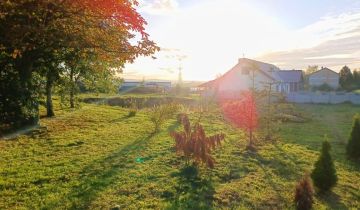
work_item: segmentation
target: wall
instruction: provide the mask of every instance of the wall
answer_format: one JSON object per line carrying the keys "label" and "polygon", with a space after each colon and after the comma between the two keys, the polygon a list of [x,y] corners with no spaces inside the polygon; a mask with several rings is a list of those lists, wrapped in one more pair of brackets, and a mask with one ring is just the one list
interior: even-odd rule
{"label": "wall", "polygon": [[[249,70],[248,74],[243,74],[242,72],[243,68],[249,68],[245,66],[247,65],[242,64],[238,64],[230,70],[230,72],[223,76],[224,77],[220,79],[218,91],[221,92],[231,92],[242,91],[247,90],[252,87],[253,79],[253,72]],[[272,80],[259,71],[254,71],[254,84],[256,89],[261,90],[265,88],[266,84]]]}
{"label": "wall", "polygon": [[336,73],[329,70],[323,69],[325,70],[321,70],[310,75],[309,80],[309,85],[312,86],[320,86],[324,84],[325,83],[332,87],[333,88],[338,88],[339,86],[339,75]]}
{"label": "wall", "polygon": [[288,102],[299,103],[306,103],[325,104],[337,104],[347,102],[360,105],[360,94],[351,93],[333,92],[295,92],[287,94],[286,98]]}

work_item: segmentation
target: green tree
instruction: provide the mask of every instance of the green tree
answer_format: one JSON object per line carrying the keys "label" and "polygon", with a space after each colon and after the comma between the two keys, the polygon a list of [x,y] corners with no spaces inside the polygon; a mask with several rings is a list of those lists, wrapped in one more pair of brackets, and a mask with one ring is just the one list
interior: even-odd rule
{"label": "green tree", "polygon": [[[137,2],[128,0],[122,1],[107,1],[79,0],[9,0],[0,2],[0,47],[1,51],[0,60],[0,79],[2,83],[0,91],[1,124],[7,124],[13,127],[19,127],[26,124],[33,124],[37,122],[38,114],[38,103],[39,97],[37,93],[41,87],[39,87],[33,75],[40,74],[47,80],[47,95],[51,96],[52,86],[62,73],[57,71],[70,68],[60,68],[74,60],[69,54],[75,52],[81,56],[81,60],[91,58],[93,62],[97,60],[106,63],[107,67],[103,70],[121,69],[126,62],[131,62],[140,55],[150,55],[159,49],[150,39],[144,28],[146,22],[136,10]],[[48,115],[51,116],[51,97],[47,97],[49,101],[48,106]]]}
{"label": "green tree", "polygon": [[350,89],[351,91],[353,80],[353,75],[349,67],[345,66],[340,70],[339,75],[340,77],[339,82],[342,88],[349,91]]}
{"label": "green tree", "polygon": [[322,143],[322,147],[320,156],[316,163],[311,175],[314,184],[320,191],[321,192],[325,192],[330,190],[337,182],[337,176],[335,167],[331,156],[330,153],[331,146],[327,139]]}
{"label": "green tree", "polygon": [[309,65],[305,71],[305,74],[308,75],[317,71],[318,71],[319,68],[318,65]]}
{"label": "green tree", "polygon": [[359,89],[360,89],[360,70],[354,70],[353,73],[353,80],[354,88]]}
{"label": "green tree", "polygon": [[357,159],[359,159],[360,157],[360,115],[358,114],[354,115],[353,124],[349,139],[346,149],[347,156],[350,158]]}

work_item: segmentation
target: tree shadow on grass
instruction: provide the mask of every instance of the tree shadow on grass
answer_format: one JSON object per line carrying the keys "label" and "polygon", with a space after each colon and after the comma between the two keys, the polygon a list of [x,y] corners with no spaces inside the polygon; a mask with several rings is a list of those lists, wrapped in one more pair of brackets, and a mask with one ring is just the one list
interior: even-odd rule
{"label": "tree shadow on grass", "polygon": [[179,178],[178,186],[175,187],[176,191],[176,194],[167,198],[167,200],[172,204],[166,209],[197,209],[195,210],[204,209],[212,209],[213,197],[215,191],[211,179],[206,179],[202,178],[199,174],[198,167],[191,165],[182,168],[179,173],[173,174]]}
{"label": "tree shadow on grass", "polygon": [[110,123],[122,122],[123,121],[132,117],[133,116],[127,115],[124,116],[116,119],[111,120]]}
{"label": "tree shadow on grass", "polygon": [[72,205],[71,209],[86,209],[97,196],[100,193],[116,181],[117,174],[124,173],[129,169],[135,167],[134,160],[135,159],[129,158],[141,150],[146,148],[150,143],[153,136],[152,134],[144,138],[139,139],[127,145],[121,149],[113,153],[100,161],[96,161],[89,165],[84,168],[80,174],[80,178],[81,182],[78,186],[73,187],[72,191],[67,195],[67,199],[72,200]]}
{"label": "tree shadow on grass", "polygon": [[[304,173],[309,172],[307,169],[303,169],[308,167],[308,163],[298,159],[293,155],[291,155],[282,148],[279,144],[275,144],[275,148],[280,154],[283,158],[281,160],[277,160],[278,164],[274,164],[273,168],[275,169],[276,174],[287,180],[296,181],[299,177],[303,176]],[[286,161],[290,161],[293,165],[287,163]]]}
{"label": "tree shadow on grass", "polygon": [[59,203],[52,203],[45,208],[47,209],[51,209],[55,207],[61,206],[61,200],[69,200],[72,204],[70,209],[87,209],[91,203],[97,196],[100,193],[116,181],[116,175],[123,172],[135,166],[134,164],[134,160],[128,157],[136,154],[140,150],[144,149],[151,141],[153,135],[150,135],[144,138],[139,139],[129,144],[124,147],[101,160],[95,161],[91,164],[85,167],[80,173],[80,184],[73,187],[70,192],[63,198],[59,199]]}
{"label": "tree shadow on grass", "polygon": [[9,133],[4,134],[4,136],[0,131],[0,140],[16,140],[19,136],[24,135],[28,136],[29,138],[38,139],[42,138],[44,139],[48,139],[49,137],[48,130],[46,126],[41,126],[37,124],[36,125],[28,126],[23,127]]}
{"label": "tree shadow on grass", "polygon": [[269,172],[269,166],[270,168],[272,167],[267,165],[269,165],[271,161],[264,159],[260,154],[252,152],[247,152],[243,155],[246,157],[253,158],[251,159],[256,159],[261,170],[263,171],[265,180],[268,185],[272,188],[275,193],[275,197],[272,198],[275,200],[269,200],[269,202],[265,204],[271,209],[276,209],[280,208],[281,205],[287,203],[286,199],[282,196],[280,192],[284,191],[283,190],[279,184],[275,182],[272,178],[273,174]]}
{"label": "tree shadow on grass", "polygon": [[[62,205],[61,200],[66,200],[70,201],[71,205],[70,209],[88,209],[94,199],[108,187],[117,181],[117,174],[124,173],[130,169],[135,167],[135,162],[138,160],[132,157],[136,156],[140,152],[146,150],[151,143],[155,134],[150,134],[146,137],[138,139],[126,145],[103,159],[95,161],[86,167],[81,171],[78,179],[80,183],[72,188],[69,193],[55,203],[51,203],[44,208],[47,209],[53,209]],[[168,130],[175,129],[177,124],[169,126]]]}
{"label": "tree shadow on grass", "polygon": [[325,203],[329,209],[333,209],[342,210],[349,209],[345,204],[341,202],[341,200],[340,196],[333,192],[329,192],[325,194],[319,194],[317,195],[319,199]]}

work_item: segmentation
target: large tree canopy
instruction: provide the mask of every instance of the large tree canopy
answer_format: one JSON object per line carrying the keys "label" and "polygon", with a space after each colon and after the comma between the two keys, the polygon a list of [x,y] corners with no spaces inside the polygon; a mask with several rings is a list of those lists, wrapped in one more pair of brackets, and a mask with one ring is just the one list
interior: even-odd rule
{"label": "large tree canopy", "polygon": [[[38,113],[37,106],[39,86],[35,80],[37,76],[47,78],[47,90],[51,91],[52,84],[64,70],[72,69],[76,71],[79,66],[68,64],[81,63],[80,60],[85,60],[91,70],[108,71],[120,70],[126,62],[131,62],[140,55],[150,55],[159,49],[144,30],[146,22],[136,10],[137,2],[132,0],[7,0],[0,2],[0,80],[1,84],[0,95],[0,103],[1,122],[16,127],[31,123],[36,123]],[[100,66],[107,68],[94,68]]]}

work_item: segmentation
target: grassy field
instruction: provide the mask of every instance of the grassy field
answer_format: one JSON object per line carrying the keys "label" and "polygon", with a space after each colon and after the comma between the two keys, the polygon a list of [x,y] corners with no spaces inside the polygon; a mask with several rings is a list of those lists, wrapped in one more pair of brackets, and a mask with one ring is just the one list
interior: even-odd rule
{"label": "grassy field", "polygon": [[[311,115],[312,121],[305,123],[286,123],[281,128],[281,139],[276,143],[258,142],[259,149],[256,155],[245,150],[246,141],[244,135],[224,122],[221,115],[216,112],[207,112],[202,122],[208,134],[222,132],[226,134],[226,139],[221,148],[217,150],[215,156],[217,160],[215,169],[189,172],[189,168],[184,168],[183,163],[174,152],[174,142],[168,135],[169,131],[180,128],[175,119],[167,121],[161,132],[155,135],[151,134],[153,128],[146,109],[139,111],[135,117],[128,118],[128,109],[101,105],[83,104],[81,108],[74,111],[68,110],[58,111],[55,118],[41,120],[41,127],[27,136],[21,136],[12,140],[0,140],[0,209],[110,209],[117,206],[123,209],[293,209],[293,196],[295,183],[306,171],[310,171],[317,158],[323,137],[326,133],[333,146],[332,154],[336,162],[339,181],[332,193],[316,197],[314,209],[360,209],[360,165],[347,161],[344,154],[347,137],[351,127],[352,115],[356,112],[360,113],[360,107],[349,105],[301,105],[296,108]],[[196,119],[196,114],[190,114],[192,120]]]}

